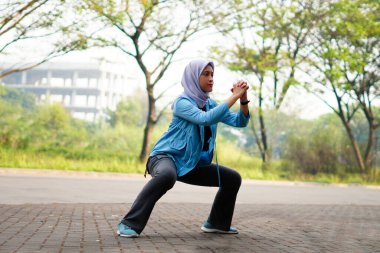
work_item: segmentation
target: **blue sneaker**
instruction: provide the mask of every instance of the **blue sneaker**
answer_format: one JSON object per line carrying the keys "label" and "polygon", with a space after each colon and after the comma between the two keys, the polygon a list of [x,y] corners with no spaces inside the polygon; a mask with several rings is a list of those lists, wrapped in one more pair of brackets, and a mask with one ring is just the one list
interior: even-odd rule
{"label": "blue sneaker", "polygon": [[118,226],[117,234],[122,237],[133,238],[135,238],[139,236],[139,234],[128,226],[122,223],[119,223]]}
{"label": "blue sneaker", "polygon": [[236,228],[232,227],[231,226],[229,230],[224,230],[218,229],[216,228],[207,221],[205,221],[202,226],[201,229],[203,232],[209,233],[213,233],[230,234],[238,234],[238,230]]}

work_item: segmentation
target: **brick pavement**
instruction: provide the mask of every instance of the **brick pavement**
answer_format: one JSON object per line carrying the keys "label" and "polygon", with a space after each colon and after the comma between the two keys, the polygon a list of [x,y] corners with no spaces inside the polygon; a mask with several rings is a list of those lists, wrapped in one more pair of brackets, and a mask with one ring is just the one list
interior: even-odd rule
{"label": "brick pavement", "polygon": [[0,252],[166,252],[302,252],[380,252],[380,206],[334,205],[280,205],[240,204],[236,206],[233,225],[239,229],[240,235],[225,235],[205,234],[200,231],[200,225],[206,217],[210,208],[209,204],[157,203],[148,225],[139,238],[131,239],[117,237],[115,229],[117,224],[131,204],[46,204],[0,205]]}

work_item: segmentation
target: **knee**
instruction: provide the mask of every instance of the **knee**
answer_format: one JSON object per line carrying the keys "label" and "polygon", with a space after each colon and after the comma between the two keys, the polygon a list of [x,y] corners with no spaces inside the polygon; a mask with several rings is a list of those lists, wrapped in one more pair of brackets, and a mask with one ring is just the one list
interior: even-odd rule
{"label": "knee", "polygon": [[176,172],[170,171],[166,171],[166,172],[159,175],[159,180],[160,180],[162,185],[165,190],[167,190],[171,189],[174,185],[177,179],[177,177]]}
{"label": "knee", "polygon": [[241,173],[239,173],[235,171],[236,172],[235,177],[235,184],[237,188],[240,188],[242,182],[242,178],[240,174]]}
{"label": "knee", "polygon": [[229,176],[228,180],[228,184],[225,186],[232,189],[239,190],[240,186],[241,186],[242,180],[240,173],[239,173],[236,171],[232,170],[232,171]]}

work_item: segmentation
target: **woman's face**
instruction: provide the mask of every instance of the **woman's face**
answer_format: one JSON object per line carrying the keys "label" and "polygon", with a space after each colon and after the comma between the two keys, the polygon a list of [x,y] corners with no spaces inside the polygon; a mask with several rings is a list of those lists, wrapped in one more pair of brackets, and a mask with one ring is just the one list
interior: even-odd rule
{"label": "woman's face", "polygon": [[213,68],[209,65],[207,65],[203,70],[199,78],[199,80],[200,88],[205,92],[212,92],[213,86],[213,73],[214,75]]}

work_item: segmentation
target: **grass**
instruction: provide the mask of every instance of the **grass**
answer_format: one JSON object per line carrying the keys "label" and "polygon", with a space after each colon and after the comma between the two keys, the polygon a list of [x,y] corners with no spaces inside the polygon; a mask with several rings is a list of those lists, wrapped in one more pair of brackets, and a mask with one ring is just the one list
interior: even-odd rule
{"label": "grass", "polygon": [[145,166],[137,161],[137,158],[126,158],[122,159],[118,158],[109,158],[87,159],[71,159],[58,155],[53,155],[42,153],[37,153],[30,151],[9,150],[5,149],[0,149],[0,167],[15,168],[24,168],[47,169],[58,170],[81,171],[109,172],[128,173],[143,173],[145,170]]}
{"label": "grass", "polygon": [[[71,155],[66,157],[55,152],[51,153],[37,152],[29,150],[16,150],[0,148],[0,167],[9,168],[26,168],[77,171],[111,172],[124,173],[144,173],[145,169],[145,164],[139,162],[137,157],[133,156],[129,157],[100,155],[95,158],[83,158],[79,155],[73,159]],[[283,169],[282,161],[278,160],[272,161],[266,169],[262,171],[262,163],[260,159],[249,155],[235,148],[227,143],[220,142],[218,149],[218,162],[228,167],[236,169],[244,179],[294,181],[304,181],[308,182],[350,184],[376,185],[380,185],[380,177],[378,175],[370,180],[364,178],[359,174],[346,174],[342,175],[328,174],[320,174],[312,175],[288,171]]]}

